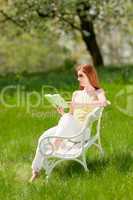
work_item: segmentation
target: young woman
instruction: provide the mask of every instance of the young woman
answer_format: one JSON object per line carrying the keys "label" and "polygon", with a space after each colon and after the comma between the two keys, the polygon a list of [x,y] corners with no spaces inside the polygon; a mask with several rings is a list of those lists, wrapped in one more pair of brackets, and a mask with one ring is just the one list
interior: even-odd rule
{"label": "young woman", "polygon": [[[62,116],[59,121],[57,125],[53,127],[48,129],[43,133],[39,139],[35,157],[32,163],[32,176],[30,180],[30,182],[31,182],[36,179],[42,167],[43,162],[45,158],[42,155],[39,150],[39,145],[41,141],[45,137],[49,135],[63,136],[67,137],[71,136],[75,136],[75,134],[79,132],[81,128],[85,118],[87,114],[93,110],[96,106],[105,106],[108,104],[105,96],[105,92],[103,88],[101,88],[99,82],[98,78],[97,73],[94,67],[88,64],[83,64],[78,66],[77,66],[75,71],[76,73],[77,78],[79,82],[79,90],[74,91],[72,95],[72,99],[70,104],[70,108],[68,113],[64,113],[64,112],[63,108],[58,108],[57,110]],[[61,143],[62,142],[58,139],[57,139],[53,141],[56,150]]]}

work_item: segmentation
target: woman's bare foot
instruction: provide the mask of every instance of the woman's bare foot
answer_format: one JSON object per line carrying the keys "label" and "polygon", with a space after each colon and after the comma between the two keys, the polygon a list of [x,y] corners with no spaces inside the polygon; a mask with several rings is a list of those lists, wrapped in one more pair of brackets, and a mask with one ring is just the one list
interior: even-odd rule
{"label": "woman's bare foot", "polygon": [[32,176],[29,181],[31,183],[32,182],[38,177],[39,173],[39,172],[33,170],[32,172]]}

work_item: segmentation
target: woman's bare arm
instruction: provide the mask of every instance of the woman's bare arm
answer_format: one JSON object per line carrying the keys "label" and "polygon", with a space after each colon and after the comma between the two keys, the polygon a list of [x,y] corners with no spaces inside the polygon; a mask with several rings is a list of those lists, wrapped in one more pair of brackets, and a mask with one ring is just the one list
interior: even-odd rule
{"label": "woman's bare arm", "polygon": [[78,108],[85,106],[107,106],[109,103],[106,98],[105,95],[105,93],[103,89],[99,89],[101,90],[97,93],[98,100],[93,100],[92,102],[84,103],[78,103],[74,102],[74,98],[73,97],[73,101],[72,103],[71,101],[70,108],[69,112],[72,113],[73,113],[74,109],[75,108],[80,107]]}
{"label": "woman's bare arm", "polygon": [[73,114],[74,110],[74,107],[72,102],[70,102],[69,107],[69,113],[72,114]]}
{"label": "woman's bare arm", "polygon": [[68,102],[69,106],[69,113],[72,114],[73,114],[74,110],[75,101],[74,101],[77,91],[74,91],[72,95],[72,98],[70,102]]}
{"label": "woman's bare arm", "polygon": [[72,98],[72,100],[73,101],[69,102],[69,113],[73,114],[75,108],[78,108],[86,106],[95,106],[93,107],[98,106],[106,106],[111,103],[108,101],[107,101],[104,90],[102,89],[101,88],[97,94],[98,100],[94,100],[90,102],[86,103],[77,103],[74,101],[75,93],[76,95],[75,91]]}

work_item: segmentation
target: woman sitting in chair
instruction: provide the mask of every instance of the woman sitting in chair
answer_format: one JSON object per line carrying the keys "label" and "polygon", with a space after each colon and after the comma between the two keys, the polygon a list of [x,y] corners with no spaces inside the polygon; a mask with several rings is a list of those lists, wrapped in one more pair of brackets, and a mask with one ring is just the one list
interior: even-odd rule
{"label": "woman sitting in chair", "polygon": [[[30,180],[31,183],[38,176],[39,172],[41,169],[43,164],[44,156],[40,153],[39,149],[39,145],[41,141],[45,137],[50,135],[57,136],[62,136],[66,137],[73,136],[81,130],[83,122],[84,122],[86,115],[90,112],[97,106],[106,106],[108,103],[106,98],[105,95],[104,89],[101,88],[99,82],[97,74],[95,68],[88,64],[82,64],[78,66],[77,66],[75,71],[79,82],[79,90],[74,91],[72,95],[72,100],[70,104],[69,112],[68,113],[64,113],[64,111],[61,107],[56,110],[62,115],[57,125],[53,127],[48,129],[43,133],[39,139],[35,157],[32,163],[32,176]],[[61,142],[58,138],[53,141],[54,142],[55,150],[59,146]]]}

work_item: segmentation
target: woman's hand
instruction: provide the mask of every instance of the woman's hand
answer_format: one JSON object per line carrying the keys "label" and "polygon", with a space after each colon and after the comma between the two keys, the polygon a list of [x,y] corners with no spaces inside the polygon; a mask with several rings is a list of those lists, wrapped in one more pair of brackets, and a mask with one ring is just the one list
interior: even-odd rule
{"label": "woman's hand", "polygon": [[67,103],[69,104],[69,113],[72,114],[73,114],[75,106],[75,103],[71,101],[72,102]]}
{"label": "woman's hand", "polygon": [[57,107],[57,112],[61,114],[62,116],[64,113],[64,108],[62,107]]}
{"label": "woman's hand", "polygon": [[101,102],[100,103],[101,108],[102,107],[106,107],[108,105],[107,101],[103,101]]}
{"label": "woman's hand", "polygon": [[104,100],[101,104],[101,106],[107,107],[106,106],[111,104],[111,102],[107,100],[105,102]]}

